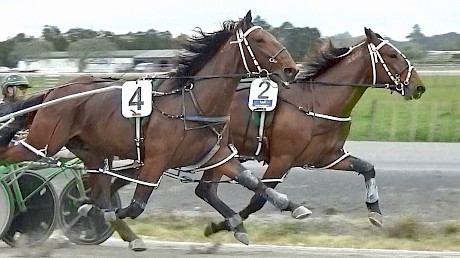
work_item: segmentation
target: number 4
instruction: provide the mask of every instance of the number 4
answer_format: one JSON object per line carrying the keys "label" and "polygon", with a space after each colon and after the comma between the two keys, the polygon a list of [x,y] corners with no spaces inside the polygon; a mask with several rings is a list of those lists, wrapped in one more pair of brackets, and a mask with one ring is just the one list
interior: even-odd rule
{"label": "number 4", "polygon": [[141,96],[141,87],[138,87],[132,96],[129,101],[129,106],[137,106],[137,110],[141,110],[142,106],[143,104],[144,106],[144,101],[142,101]]}

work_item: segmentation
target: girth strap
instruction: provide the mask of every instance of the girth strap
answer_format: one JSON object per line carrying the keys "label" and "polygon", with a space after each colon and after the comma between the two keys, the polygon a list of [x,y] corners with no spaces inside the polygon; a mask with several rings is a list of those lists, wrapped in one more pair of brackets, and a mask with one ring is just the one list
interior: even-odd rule
{"label": "girth strap", "polygon": [[215,123],[222,123],[227,122],[230,120],[230,116],[218,116],[214,117],[197,115],[185,115],[182,120],[196,122]]}

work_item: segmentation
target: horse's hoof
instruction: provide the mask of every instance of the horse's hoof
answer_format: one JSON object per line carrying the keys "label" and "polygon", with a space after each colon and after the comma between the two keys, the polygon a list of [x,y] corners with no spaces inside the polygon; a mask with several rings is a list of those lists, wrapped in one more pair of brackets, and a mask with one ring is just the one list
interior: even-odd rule
{"label": "horse's hoof", "polygon": [[86,217],[88,216],[88,214],[94,206],[90,204],[84,204],[82,205],[77,209],[77,213],[81,216]]}
{"label": "horse's hoof", "polygon": [[383,227],[383,215],[379,213],[375,212],[369,212],[369,213],[368,217],[370,221],[373,225],[378,227],[381,228]]}
{"label": "horse's hoof", "polygon": [[208,237],[213,234],[217,232],[214,231],[214,229],[216,225],[214,222],[209,222],[204,231],[204,236],[207,237]]}
{"label": "horse's hoof", "polygon": [[244,232],[235,232],[234,235],[235,239],[236,239],[242,243],[246,245],[249,245],[249,241],[248,234]]}
{"label": "horse's hoof", "polygon": [[145,244],[142,239],[139,238],[134,240],[129,243],[129,249],[136,252],[143,251],[145,251],[147,249],[145,245]]}
{"label": "horse's hoof", "polygon": [[310,216],[312,213],[309,209],[303,206],[300,206],[294,210],[291,214],[293,218],[298,219],[304,219]]}

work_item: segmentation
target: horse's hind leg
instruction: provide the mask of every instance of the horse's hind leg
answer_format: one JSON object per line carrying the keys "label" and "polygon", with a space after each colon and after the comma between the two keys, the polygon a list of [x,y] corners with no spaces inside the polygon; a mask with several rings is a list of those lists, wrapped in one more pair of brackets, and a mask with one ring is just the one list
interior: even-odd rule
{"label": "horse's hind leg", "polygon": [[[282,178],[284,174],[288,172],[290,161],[285,160],[281,160],[272,158],[269,166],[262,179],[274,179],[264,183],[266,186],[274,189],[280,181],[275,180]],[[245,220],[252,214],[260,210],[264,206],[267,201],[261,194],[254,194],[249,203],[244,209],[239,212],[240,217]],[[230,230],[224,220],[221,222],[211,224],[211,227],[207,230],[211,233],[216,233],[223,230]],[[308,217],[312,213],[307,208],[303,207],[291,213],[294,218],[301,219]]]}
{"label": "horse's hind leg", "polygon": [[[228,177],[233,179],[242,185],[255,193],[271,203],[280,210],[285,211],[291,211],[292,214],[297,214],[293,217],[299,218],[303,218],[309,215],[311,212],[306,208],[290,201],[286,195],[278,192],[273,189],[266,186],[260,179],[256,177],[248,170],[241,165],[236,159],[232,159],[226,163],[214,169]],[[240,219],[242,218],[238,215],[235,215]]]}
{"label": "horse's hind leg", "polygon": [[[124,241],[129,242],[129,249],[136,251],[142,251],[146,250],[145,244],[141,238],[134,233],[126,223],[125,221],[120,219],[116,219],[115,221],[110,222],[111,226],[118,232],[120,236]],[[119,178],[115,178],[114,182],[110,186],[110,194],[111,196],[124,186],[130,183],[129,181]],[[129,169],[127,170],[123,170],[123,172],[135,174],[135,169]]]}
{"label": "horse's hind leg", "polygon": [[[111,188],[111,177],[107,175],[96,173],[90,173],[91,191],[91,198],[95,203],[98,208],[113,210],[113,207],[111,207],[111,198],[112,194],[110,190]],[[114,220],[109,221],[110,225],[118,232],[120,236],[124,241],[129,242],[129,248],[134,251],[142,251],[146,250],[145,244],[142,239],[133,232],[126,223],[126,222],[119,218],[115,218]]]}
{"label": "horse's hind leg", "polygon": [[203,200],[209,204],[225,218],[225,220],[219,223],[212,222],[206,227],[205,232],[205,236],[209,236],[214,233],[221,231],[221,230],[234,231],[234,237],[239,241],[247,245],[249,244],[247,233],[243,225],[242,218],[220,199],[217,194],[218,181],[221,179],[222,175],[215,170],[208,170],[203,173],[203,176],[195,189],[195,194]]}
{"label": "horse's hind leg", "polygon": [[[272,157],[269,165],[266,171],[263,176],[262,180],[266,180],[269,182],[264,182],[266,186],[274,189],[281,181],[280,180],[288,171],[290,169],[290,165],[293,161],[280,158]],[[260,210],[265,205],[266,201],[261,195],[255,194],[251,199],[249,204],[242,210],[239,213],[243,219],[248,219],[249,215],[254,213]],[[309,216],[312,212],[306,208],[302,206],[302,208],[292,211],[292,217],[299,219],[303,219]]]}
{"label": "horse's hind leg", "polygon": [[376,226],[381,227],[383,226],[383,217],[379,205],[379,196],[375,176],[376,173],[373,165],[368,162],[353,156],[350,156],[337,164],[330,168],[340,170],[355,171],[359,174],[361,174],[364,176],[366,196],[366,205],[369,212],[368,216],[371,223]]}

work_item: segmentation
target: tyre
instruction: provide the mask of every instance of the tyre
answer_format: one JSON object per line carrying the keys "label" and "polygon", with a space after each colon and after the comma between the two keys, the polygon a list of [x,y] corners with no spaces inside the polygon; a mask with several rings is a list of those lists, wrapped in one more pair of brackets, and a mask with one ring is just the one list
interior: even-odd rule
{"label": "tyre", "polygon": [[[14,247],[21,243],[20,245],[35,246],[40,244],[47,240],[54,230],[56,223],[56,214],[58,205],[57,200],[57,195],[51,183],[46,183],[46,179],[33,171],[26,171],[17,179],[23,199],[29,198],[25,201],[26,211],[21,212],[18,207],[17,201],[14,202],[14,216],[10,226],[1,239],[9,245]],[[28,198],[29,195],[42,186],[44,187],[33,195]],[[12,184],[10,188],[13,193]]]}
{"label": "tyre", "polygon": [[0,179],[0,208],[1,206],[0,213],[0,237],[3,237],[6,232],[9,228],[13,219],[14,215],[14,211],[15,209],[13,196],[10,189],[7,184],[7,183]]}
{"label": "tyre", "polygon": [[[58,213],[58,221],[64,235],[71,241],[79,245],[97,245],[104,242],[111,237],[114,231],[110,224],[104,220],[103,216],[99,215],[84,217],[78,214],[77,210],[83,203],[83,199],[80,195],[77,186],[77,180],[79,179],[74,178],[65,186],[59,198],[60,210]],[[88,181],[89,175],[85,173],[82,177],[83,184],[85,187],[86,196],[90,196],[90,190]],[[121,201],[117,192],[112,197],[112,207],[116,208],[121,207]]]}

